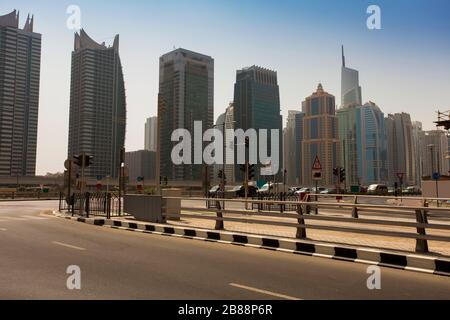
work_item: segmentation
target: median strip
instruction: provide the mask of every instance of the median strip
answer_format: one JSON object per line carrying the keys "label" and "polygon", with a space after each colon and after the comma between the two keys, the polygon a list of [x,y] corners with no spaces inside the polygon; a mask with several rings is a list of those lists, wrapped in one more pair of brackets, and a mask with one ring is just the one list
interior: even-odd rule
{"label": "median strip", "polygon": [[199,240],[204,241],[222,243],[296,254],[333,259],[405,270],[445,276],[450,276],[450,258],[433,256],[371,248],[318,242],[317,241],[270,237],[265,236],[240,233],[225,230],[221,231],[171,225],[133,221],[126,221],[122,219],[88,218],[78,218],[54,212],[56,216],[70,220],[88,224],[129,231]]}

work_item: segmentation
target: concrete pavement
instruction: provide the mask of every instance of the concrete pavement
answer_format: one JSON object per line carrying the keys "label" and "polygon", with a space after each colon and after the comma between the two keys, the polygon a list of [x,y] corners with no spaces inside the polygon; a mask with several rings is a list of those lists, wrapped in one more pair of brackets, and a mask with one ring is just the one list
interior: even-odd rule
{"label": "concrete pavement", "polygon": [[[29,202],[21,203],[0,204],[0,231],[0,257],[0,299],[294,299],[450,299],[450,278],[385,268],[381,268],[382,289],[372,291],[367,288],[367,266],[339,261],[212,243],[129,232],[87,225],[39,214],[42,209],[54,209],[57,202]],[[81,269],[81,290],[67,290],[66,285],[67,277],[66,270],[69,265],[78,265]]]}

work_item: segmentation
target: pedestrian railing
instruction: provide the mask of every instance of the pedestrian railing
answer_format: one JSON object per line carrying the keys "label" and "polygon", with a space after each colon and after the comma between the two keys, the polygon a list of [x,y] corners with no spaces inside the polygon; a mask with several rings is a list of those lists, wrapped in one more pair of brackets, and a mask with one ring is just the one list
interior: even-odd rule
{"label": "pedestrian railing", "polygon": [[[416,252],[424,253],[429,251],[428,246],[428,241],[438,241],[450,243],[450,208],[428,207],[425,200],[421,206],[404,206],[395,208],[391,205],[377,204],[364,204],[349,202],[333,202],[315,201],[315,195],[311,195],[302,201],[283,201],[275,199],[263,200],[247,199],[214,199],[216,205],[203,208],[186,206],[181,206],[181,214],[165,214],[166,218],[190,218],[212,220],[216,222],[215,226],[217,230],[225,229],[227,222],[236,222],[289,227],[295,229],[296,239],[306,239],[308,230],[318,230],[389,237],[416,239]],[[212,199],[167,197],[167,199],[180,199],[185,203],[189,201],[213,201]],[[242,204],[246,202],[251,203],[252,210],[233,208],[231,204]],[[269,209],[275,206],[285,210],[276,212]],[[341,213],[341,215],[329,214],[329,210]],[[227,209],[222,208],[222,203],[227,203]],[[428,221],[432,219],[432,224]]]}
{"label": "pedestrian railing", "polygon": [[75,214],[88,217],[91,216],[102,216],[108,218],[126,215],[122,210],[123,206],[122,198],[120,198],[116,192],[95,192],[93,193],[87,192],[85,193],[75,193],[70,197],[66,197],[64,193],[60,193],[59,202],[59,212],[67,212],[75,216]]}

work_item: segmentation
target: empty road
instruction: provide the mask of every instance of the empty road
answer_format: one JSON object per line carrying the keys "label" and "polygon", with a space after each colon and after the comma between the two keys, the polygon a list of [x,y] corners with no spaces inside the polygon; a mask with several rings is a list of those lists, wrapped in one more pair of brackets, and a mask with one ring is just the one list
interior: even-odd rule
{"label": "empty road", "polygon": [[[57,201],[40,202],[0,202],[0,299],[450,299],[450,278],[386,268],[381,268],[381,290],[369,290],[366,284],[368,276],[366,265],[237,246],[118,230],[78,223],[54,217],[48,214],[41,214],[41,210],[57,208]],[[69,275],[65,272],[69,266],[78,266],[81,271],[81,290],[69,290],[66,285]]]}

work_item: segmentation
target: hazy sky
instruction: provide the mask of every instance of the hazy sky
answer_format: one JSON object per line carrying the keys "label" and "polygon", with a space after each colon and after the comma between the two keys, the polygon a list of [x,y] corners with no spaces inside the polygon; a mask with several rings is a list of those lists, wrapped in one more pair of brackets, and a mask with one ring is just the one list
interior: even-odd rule
{"label": "hazy sky", "polygon": [[[340,45],[344,43],[346,50],[347,66],[359,70],[364,101],[375,101],[385,113],[409,112],[414,120],[422,121],[425,129],[432,129],[436,110],[450,110],[450,0],[331,0],[327,1],[251,0],[133,0],[123,1],[0,0],[0,15],[6,14],[15,9],[20,10],[22,26],[28,12],[35,14],[35,31],[43,34],[37,165],[37,174],[62,171],[67,152],[69,109],[71,53],[73,49],[73,31],[66,27],[68,5],[78,5],[81,10],[81,25],[91,37],[100,42],[112,43],[114,34],[120,34],[120,52],[126,84],[128,120],[127,124],[126,147],[128,151],[142,149],[144,145],[144,123],[147,116],[157,115],[158,57],[176,47],[181,47],[209,55],[215,59],[215,113],[217,117],[232,100],[236,69],[256,64],[278,71],[283,117],[287,116],[287,110],[300,110],[301,101],[315,90],[319,82],[340,101]],[[367,8],[371,4],[380,5],[382,15],[382,30],[367,30]]]}

